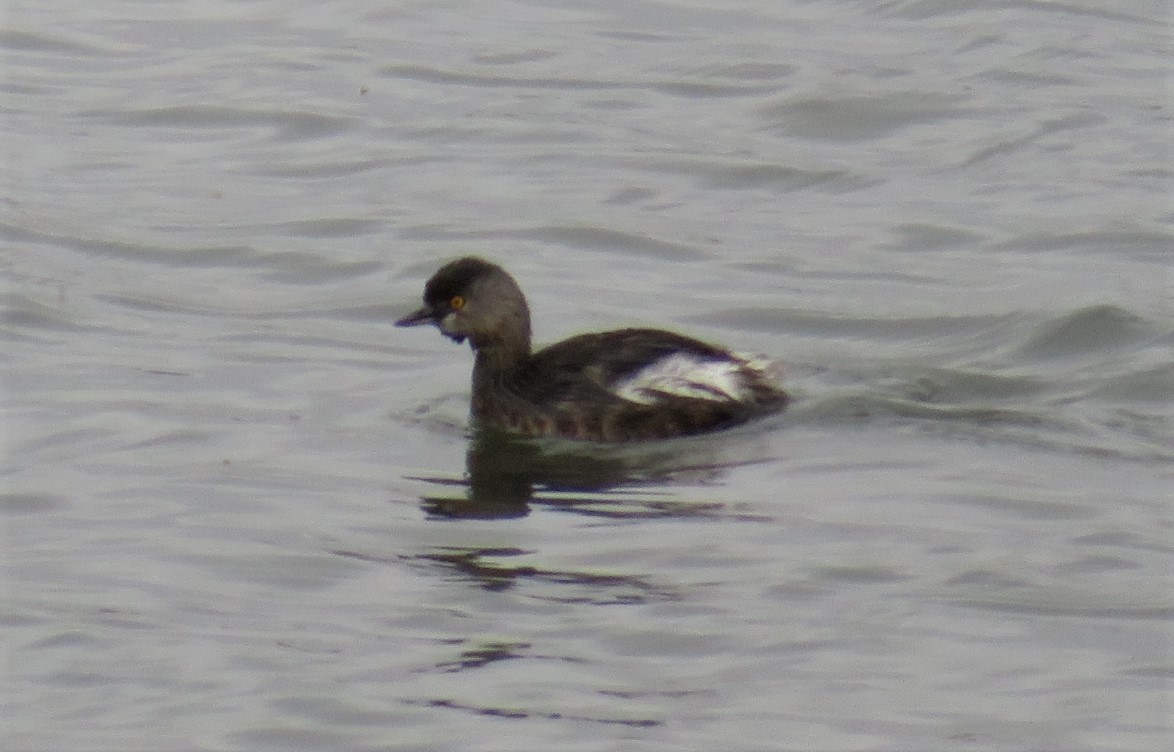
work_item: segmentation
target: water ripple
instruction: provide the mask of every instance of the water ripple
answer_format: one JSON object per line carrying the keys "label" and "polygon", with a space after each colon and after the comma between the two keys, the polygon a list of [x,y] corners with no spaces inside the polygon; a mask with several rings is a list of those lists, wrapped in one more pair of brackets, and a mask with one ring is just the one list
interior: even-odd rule
{"label": "water ripple", "polygon": [[121,112],[94,111],[79,113],[80,117],[94,119],[128,127],[192,129],[204,132],[222,129],[271,129],[278,140],[295,140],[319,138],[334,135],[349,129],[353,122],[348,118],[328,115],[309,110],[294,110],[272,111],[213,105],[187,105]]}
{"label": "water ripple", "polygon": [[[695,98],[753,96],[778,91],[779,84],[764,85],[760,84],[704,82],[689,79],[634,81],[568,77],[564,75],[548,77],[530,77],[495,75],[456,71],[427,66],[408,64],[386,66],[381,73],[388,77],[436,84],[488,88],[544,89],[563,91],[602,91],[649,90],[680,97]],[[764,79],[765,69],[759,69],[759,76],[734,76],[745,80]],[[786,68],[781,66],[776,69],[781,74],[787,73]]]}

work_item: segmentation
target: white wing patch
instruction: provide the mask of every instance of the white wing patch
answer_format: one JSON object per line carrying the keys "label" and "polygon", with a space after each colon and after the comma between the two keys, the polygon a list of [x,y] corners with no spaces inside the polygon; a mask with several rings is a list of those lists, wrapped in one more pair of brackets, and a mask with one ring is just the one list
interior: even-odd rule
{"label": "white wing patch", "polygon": [[750,402],[754,396],[753,384],[772,379],[773,362],[765,358],[733,354],[731,359],[716,360],[687,353],[675,353],[650,364],[611,385],[611,389],[617,396],[630,401],[643,404],[655,404],[667,397],[681,397],[722,402]]}

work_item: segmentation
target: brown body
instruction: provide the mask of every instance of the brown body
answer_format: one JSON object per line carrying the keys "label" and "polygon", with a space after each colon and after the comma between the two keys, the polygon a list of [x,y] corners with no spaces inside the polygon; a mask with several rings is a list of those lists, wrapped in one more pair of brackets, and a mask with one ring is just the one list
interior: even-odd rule
{"label": "brown body", "polygon": [[[576,336],[532,353],[528,305],[515,281],[502,268],[476,258],[464,258],[444,266],[427,282],[423,308],[397,322],[400,327],[431,323],[458,343],[468,338],[475,355],[472,390],[473,418],[525,435],[604,441],[663,439],[725,428],[785,406],[788,397],[762,369],[728,351],[684,336],[653,329],[628,329]],[[645,390],[638,401],[617,393],[616,385],[674,354],[701,361],[721,362],[740,380],[737,398],[693,384],[688,395]]]}

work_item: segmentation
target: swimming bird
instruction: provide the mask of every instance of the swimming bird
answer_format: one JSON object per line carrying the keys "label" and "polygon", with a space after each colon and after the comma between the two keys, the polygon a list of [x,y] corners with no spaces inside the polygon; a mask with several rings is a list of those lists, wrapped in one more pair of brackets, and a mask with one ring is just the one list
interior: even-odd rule
{"label": "swimming bird", "polygon": [[476,257],[465,257],[444,265],[426,282],[422,308],[394,322],[400,328],[433,323],[441,333],[459,344],[468,340],[474,353],[471,410],[474,420],[531,437],[556,437],[595,441],[618,442],[671,438],[726,428],[783,408],[789,398],[775,380],[775,363],[763,357],[749,357],[682,335],[658,329],[632,328],[576,336],[532,352],[530,309],[516,280],[498,265]]}

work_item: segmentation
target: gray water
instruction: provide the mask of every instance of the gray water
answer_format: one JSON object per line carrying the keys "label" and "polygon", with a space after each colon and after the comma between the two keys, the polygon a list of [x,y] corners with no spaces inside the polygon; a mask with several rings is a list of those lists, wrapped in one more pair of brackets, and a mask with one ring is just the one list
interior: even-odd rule
{"label": "gray water", "polygon": [[[9,0],[3,20],[3,483],[0,498],[0,749],[14,750],[1162,750],[1174,743],[1174,258],[1170,13],[1167,2],[788,1],[410,3],[306,0],[70,3]],[[783,360],[795,404],[785,414],[723,434],[626,448],[516,442],[472,434],[466,421],[471,355],[430,331],[392,329],[441,261],[471,252],[503,262],[529,294],[539,341],[625,325],[662,326]]]}

